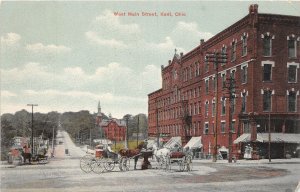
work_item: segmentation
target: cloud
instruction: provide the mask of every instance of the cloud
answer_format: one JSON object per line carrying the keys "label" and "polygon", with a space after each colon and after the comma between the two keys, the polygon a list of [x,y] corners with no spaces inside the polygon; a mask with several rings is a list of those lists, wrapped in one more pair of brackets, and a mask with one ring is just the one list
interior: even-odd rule
{"label": "cloud", "polygon": [[99,36],[96,32],[92,31],[89,31],[85,33],[86,38],[91,42],[95,43],[102,46],[106,46],[118,48],[123,48],[128,47],[121,41],[119,41],[113,38],[111,39],[105,39]]}
{"label": "cloud", "polygon": [[184,46],[185,51],[186,50],[190,50],[194,48],[198,45],[199,45],[200,39],[202,39],[206,40],[212,37],[213,35],[212,33],[208,32],[202,32],[200,28],[196,22],[190,22],[179,21],[176,25],[172,31],[170,35],[176,44]]}
{"label": "cloud", "polygon": [[21,40],[21,36],[19,34],[13,33],[8,33],[4,36],[1,36],[1,45],[11,46],[15,45]]}
{"label": "cloud", "polygon": [[66,53],[71,51],[71,48],[61,45],[56,45],[52,44],[48,45],[44,45],[41,43],[38,43],[34,44],[28,44],[26,47],[27,50],[36,53]]}
{"label": "cloud", "polygon": [[1,97],[6,97],[7,98],[11,97],[15,97],[18,95],[14,93],[6,90],[2,90],[1,93]]}

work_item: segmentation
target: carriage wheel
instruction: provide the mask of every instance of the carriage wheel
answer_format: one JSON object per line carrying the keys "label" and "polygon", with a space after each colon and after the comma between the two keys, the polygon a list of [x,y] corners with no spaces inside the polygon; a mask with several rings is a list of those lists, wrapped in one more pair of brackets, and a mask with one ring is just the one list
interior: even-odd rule
{"label": "carriage wheel", "polygon": [[13,165],[22,165],[24,160],[23,156],[19,155],[20,156],[13,157],[12,160]]}
{"label": "carriage wheel", "polygon": [[115,163],[113,159],[109,158],[107,158],[106,160],[105,158],[104,164],[104,168],[108,171],[112,171],[114,169],[115,165]]}
{"label": "carriage wheel", "polygon": [[81,170],[85,172],[86,173],[88,173],[92,171],[92,170],[91,166],[94,160],[92,159],[94,159],[93,156],[89,155],[85,155],[87,156],[83,156],[80,160],[80,166]]}
{"label": "carriage wheel", "polygon": [[188,171],[192,171],[193,167],[192,161],[192,157],[190,156],[189,155],[186,159],[186,170]]}
{"label": "carriage wheel", "polygon": [[121,170],[124,171],[129,171],[130,167],[130,159],[126,157],[122,157],[120,161],[121,165]]}
{"label": "carriage wheel", "polygon": [[99,174],[104,172],[105,171],[104,164],[104,159],[102,158],[96,158],[98,159],[94,159],[96,160],[91,162],[94,162],[91,164],[91,168],[93,172]]}

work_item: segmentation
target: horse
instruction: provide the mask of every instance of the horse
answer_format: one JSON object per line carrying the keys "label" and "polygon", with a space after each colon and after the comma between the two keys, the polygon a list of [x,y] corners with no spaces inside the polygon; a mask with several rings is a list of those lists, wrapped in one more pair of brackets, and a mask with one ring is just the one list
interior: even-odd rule
{"label": "horse", "polygon": [[139,158],[142,154],[140,153],[145,144],[144,142],[143,142],[139,144],[136,149],[121,149],[119,152],[119,153],[122,157],[126,157],[129,158],[134,157],[134,170],[136,170],[136,165]]}
{"label": "horse", "polygon": [[29,153],[22,152],[21,154],[24,160],[24,164],[25,164],[27,159],[28,159],[30,165],[31,163],[32,155],[33,154]]}
{"label": "horse", "polygon": [[171,154],[171,150],[168,148],[164,148],[158,149],[158,148],[155,143],[153,146],[153,154],[155,157],[157,162],[162,166],[163,162],[167,159],[165,158]]}

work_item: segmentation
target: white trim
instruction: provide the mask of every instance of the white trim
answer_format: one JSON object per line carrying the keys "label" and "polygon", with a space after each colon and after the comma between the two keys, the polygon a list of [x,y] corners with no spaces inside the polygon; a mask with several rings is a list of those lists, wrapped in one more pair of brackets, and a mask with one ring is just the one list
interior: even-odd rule
{"label": "white trim", "polygon": [[233,122],[237,121],[235,120],[237,119],[232,119]]}
{"label": "white trim", "polygon": [[[246,61],[245,61],[232,67],[228,68],[218,72],[218,74],[222,74],[220,75],[225,74],[226,74],[226,72],[233,68],[235,68],[242,65],[243,64],[247,63],[248,66],[248,63],[257,60],[255,59],[251,59]],[[208,76],[201,79],[204,80],[207,78],[213,76],[211,75]]]}
{"label": "white trim", "polygon": [[233,70],[234,71],[236,72],[237,71],[235,67],[231,69],[230,68],[230,72],[231,74]]}
{"label": "white trim", "polygon": [[271,64],[273,68],[274,66],[275,68],[275,62],[273,61],[268,60],[266,61],[261,61],[261,66],[264,66],[266,64]]}
{"label": "white trim", "polygon": [[226,120],[221,120],[221,123],[226,123]]}
{"label": "white trim", "polygon": [[293,62],[288,62],[287,64],[287,68],[290,66],[297,66],[297,69],[299,69],[299,63]]}
{"label": "white trim", "polygon": [[246,66],[247,68],[248,66],[248,62],[243,63],[241,65],[241,69]]}

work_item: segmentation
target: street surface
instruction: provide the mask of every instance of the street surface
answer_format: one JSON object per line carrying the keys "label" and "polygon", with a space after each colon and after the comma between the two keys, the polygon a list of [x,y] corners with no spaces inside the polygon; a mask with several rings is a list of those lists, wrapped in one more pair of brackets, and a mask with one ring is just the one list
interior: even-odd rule
{"label": "street surface", "polygon": [[[179,172],[178,166],[172,166],[172,171],[167,171],[156,169],[157,165],[154,160],[150,159],[153,168],[148,170],[133,170],[133,159],[131,162],[130,170],[126,172],[121,172],[117,165],[112,172],[106,172],[101,174],[89,173],[85,173],[80,169],[79,164],[80,158],[86,154],[86,147],[81,148],[74,145],[68,134],[63,131],[58,131],[57,140],[57,144],[55,148],[55,157],[50,159],[48,164],[24,165],[11,168],[1,165],[1,192],[44,192],[57,191],[70,192],[85,191],[89,192],[94,191],[113,191],[117,192],[124,191],[148,192],[173,191],[177,192],[182,191],[196,192],[203,191],[218,192],[222,191],[259,192],[294,192],[300,180],[300,159],[273,160],[269,164],[267,160],[251,161],[240,160],[236,163],[229,164],[224,161],[220,161],[213,163],[209,160],[193,160],[193,171],[189,172]],[[140,169],[142,160],[139,160],[138,167]]]}

